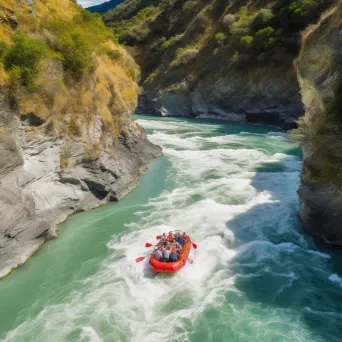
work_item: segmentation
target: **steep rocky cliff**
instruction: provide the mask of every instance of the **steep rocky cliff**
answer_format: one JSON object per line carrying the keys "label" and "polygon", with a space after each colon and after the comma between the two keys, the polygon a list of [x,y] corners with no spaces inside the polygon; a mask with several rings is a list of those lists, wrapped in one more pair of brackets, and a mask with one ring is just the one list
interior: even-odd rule
{"label": "steep rocky cliff", "polygon": [[299,192],[302,202],[299,215],[306,230],[317,236],[324,238],[328,243],[342,245],[342,176],[341,172],[342,160],[342,146],[341,142],[342,132],[342,95],[341,91],[342,79],[342,38],[341,34],[342,26],[342,4],[340,0],[335,7],[325,14],[317,25],[308,28],[303,35],[303,44],[301,52],[296,64],[298,68],[298,76],[301,86],[302,99],[305,106],[305,115],[300,121],[298,132],[301,139],[304,153],[304,160],[302,182]]}
{"label": "steep rocky cliff", "polygon": [[299,91],[296,71],[292,63],[298,55],[300,44],[300,33],[308,24],[316,22],[322,12],[331,5],[332,1],[310,0],[245,1],[241,0],[213,0],[209,1],[193,0],[165,0],[144,8],[131,18],[127,18],[125,8],[142,5],[138,0],[129,0],[104,16],[104,20],[114,31],[122,42],[131,47],[134,55],[141,68],[143,93],[138,107],[140,112],[158,112],[164,115],[178,115],[202,117],[212,117],[236,121],[272,124],[289,128],[295,126],[295,120],[304,113]]}
{"label": "steep rocky cliff", "polygon": [[136,78],[138,68],[132,59],[107,30],[100,19],[84,11],[73,1],[65,0],[54,1],[34,0],[0,0],[0,7],[0,178],[0,278],[22,263],[46,240],[56,236],[56,226],[73,212],[85,210],[95,207],[108,200],[118,200],[135,187],[143,169],[150,159],[161,154],[161,149],[147,141],[143,128],[129,118],[137,103],[137,91]]}

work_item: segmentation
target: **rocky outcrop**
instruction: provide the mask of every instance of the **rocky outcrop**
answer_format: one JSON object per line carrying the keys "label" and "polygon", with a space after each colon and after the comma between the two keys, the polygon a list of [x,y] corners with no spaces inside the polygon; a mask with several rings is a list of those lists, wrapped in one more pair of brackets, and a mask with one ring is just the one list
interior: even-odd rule
{"label": "rocky outcrop", "polygon": [[328,243],[336,245],[342,245],[342,188],[341,167],[342,163],[341,146],[342,127],[341,110],[341,82],[342,38],[341,34],[342,26],[342,5],[340,1],[336,6],[326,13],[317,25],[308,29],[303,35],[303,43],[302,50],[297,62],[298,76],[301,86],[302,99],[307,112],[300,122],[299,132],[304,153],[303,171],[299,193],[301,200],[299,215],[305,229],[311,233],[322,238]]}
{"label": "rocky outcrop", "polygon": [[108,31],[101,19],[81,9],[75,1],[16,0],[0,2],[0,20],[2,27],[0,61],[0,278],[22,263],[47,240],[57,236],[57,225],[74,212],[87,210],[98,206],[108,201],[119,200],[137,185],[139,178],[151,159],[161,154],[161,148],[150,143],[145,136],[144,129],[129,118],[137,104],[137,79],[138,68],[133,59]]}
{"label": "rocky outcrop", "polygon": [[[141,127],[127,119],[127,127],[122,132],[115,146],[111,149],[101,151],[97,157],[87,155],[83,145],[76,140],[71,144],[66,137],[56,137],[44,134],[44,124],[36,134],[30,136],[27,131],[28,127],[24,125],[8,107],[5,102],[1,102],[0,126],[7,128],[0,131],[0,214],[1,218],[0,231],[0,278],[22,263],[47,240],[57,236],[57,225],[74,212],[88,210],[104,203],[109,200],[119,200],[134,188],[137,184],[142,172],[151,158],[161,155],[161,149],[148,141]],[[65,158],[65,147],[68,146],[68,166],[61,167],[61,158]]]}

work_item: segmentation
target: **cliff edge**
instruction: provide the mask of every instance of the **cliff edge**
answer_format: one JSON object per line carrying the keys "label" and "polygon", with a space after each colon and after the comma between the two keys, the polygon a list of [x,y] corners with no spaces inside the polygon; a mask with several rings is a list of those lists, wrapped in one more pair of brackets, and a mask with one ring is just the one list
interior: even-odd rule
{"label": "cliff edge", "polygon": [[62,0],[57,2],[8,0],[0,2],[0,85],[1,89],[0,110],[0,278],[22,263],[47,240],[56,236],[57,225],[73,212],[87,210],[110,200],[119,200],[135,187],[149,160],[161,154],[161,149],[148,141],[141,126],[131,120],[130,116],[137,104],[137,86],[136,81],[139,69],[133,60],[106,29],[100,18],[81,9],[74,1]]}

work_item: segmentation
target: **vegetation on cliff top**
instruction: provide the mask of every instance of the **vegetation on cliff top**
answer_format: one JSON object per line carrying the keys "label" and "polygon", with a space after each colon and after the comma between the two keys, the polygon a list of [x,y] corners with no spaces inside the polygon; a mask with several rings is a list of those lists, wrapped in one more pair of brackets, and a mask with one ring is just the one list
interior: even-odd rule
{"label": "vegetation on cliff top", "polygon": [[[8,94],[13,106],[15,106],[21,115],[33,114],[46,123],[44,127],[58,135],[87,137],[89,145],[101,143],[105,136],[117,137],[125,121],[123,116],[131,113],[136,106],[137,96],[137,88],[136,81],[139,76],[139,70],[134,61],[118,43],[117,37],[106,28],[100,16],[81,9],[74,0],[36,0],[32,3],[16,0],[3,0],[0,5],[0,18],[2,22],[0,29],[0,84],[2,91]],[[92,132],[95,124],[99,119],[102,134],[96,136]]]}
{"label": "vegetation on cliff top", "polygon": [[[231,62],[248,65],[258,63],[262,64],[276,62],[281,64],[290,65],[298,52],[300,31],[318,19],[323,10],[329,6],[332,1],[314,0],[283,0],[255,2],[244,0],[233,1],[171,0],[150,3],[143,8],[139,0],[127,0],[124,4],[104,15],[106,23],[118,37],[120,43],[136,48],[136,56],[143,69],[143,80],[148,83],[152,82],[167,70],[177,67],[181,64],[188,64],[188,75],[197,73],[192,68],[200,68],[203,62],[208,67],[208,59],[220,59],[220,68],[225,68]],[[134,16],[120,20],[126,7],[134,7],[134,3],[139,10]],[[187,58],[182,63],[178,63],[180,52],[191,51],[193,58]],[[192,63],[195,57],[197,63]]]}

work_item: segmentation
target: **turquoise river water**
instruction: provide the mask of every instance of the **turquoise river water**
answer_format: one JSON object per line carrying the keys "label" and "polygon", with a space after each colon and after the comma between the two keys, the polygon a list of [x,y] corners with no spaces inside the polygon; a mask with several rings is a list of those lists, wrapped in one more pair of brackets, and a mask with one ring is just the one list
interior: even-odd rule
{"label": "turquoise river water", "polygon": [[[164,156],[152,162],[139,187],[119,203],[111,203],[90,212],[74,215],[61,226],[58,239],[48,243],[22,267],[0,282],[0,340],[8,342],[53,342],[76,341],[94,342],[129,341],[136,342],[201,341],[271,341],[342,341],[342,259],[340,251],[321,246],[302,231],[296,217],[301,163],[301,151],[285,133],[266,128],[216,122],[138,116],[137,121],[145,127],[150,139],[163,147]],[[156,242],[155,235],[175,229],[182,229],[188,233],[199,246],[190,255],[195,262],[174,275],[156,274],[150,271],[147,261],[136,265],[135,258],[150,252],[144,246],[146,242]]]}

